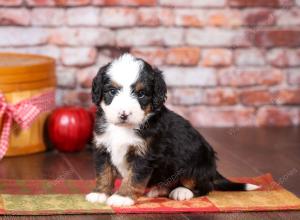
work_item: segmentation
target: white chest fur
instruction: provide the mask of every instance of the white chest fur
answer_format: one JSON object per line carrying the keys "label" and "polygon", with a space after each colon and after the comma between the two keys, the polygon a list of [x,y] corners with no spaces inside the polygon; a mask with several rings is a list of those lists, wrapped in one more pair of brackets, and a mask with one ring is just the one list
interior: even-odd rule
{"label": "white chest fur", "polygon": [[146,147],[144,140],[138,136],[136,134],[133,129],[124,127],[116,126],[112,124],[109,124],[106,129],[104,133],[100,135],[95,135],[95,141],[96,145],[100,147],[102,145],[106,147],[111,156],[111,161],[113,165],[117,168],[119,172],[123,177],[127,176],[129,167],[127,163],[126,156],[130,146],[133,146],[137,148],[138,152],[143,153]]}

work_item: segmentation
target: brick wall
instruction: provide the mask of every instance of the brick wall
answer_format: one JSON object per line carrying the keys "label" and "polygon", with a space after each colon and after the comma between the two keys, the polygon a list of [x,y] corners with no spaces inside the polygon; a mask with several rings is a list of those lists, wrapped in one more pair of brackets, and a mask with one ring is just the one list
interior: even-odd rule
{"label": "brick wall", "polygon": [[0,0],[0,51],[26,52],[51,55],[57,60],[58,91],[57,98],[59,104],[71,104],[90,105],[90,94],[91,80],[99,67],[124,52],[130,52],[158,66],[163,70],[169,86],[168,105],[191,120],[196,126],[287,126],[300,124],[300,0],[76,0]]}

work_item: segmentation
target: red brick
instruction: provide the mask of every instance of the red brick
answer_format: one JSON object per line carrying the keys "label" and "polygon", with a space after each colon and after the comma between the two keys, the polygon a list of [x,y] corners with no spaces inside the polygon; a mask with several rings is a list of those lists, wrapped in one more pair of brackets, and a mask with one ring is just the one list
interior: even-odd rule
{"label": "red brick", "polygon": [[105,65],[113,60],[114,59],[112,58],[119,57],[123,52],[117,48],[103,48],[99,50],[98,51],[98,57],[96,63],[97,66],[100,67]]}
{"label": "red brick", "polygon": [[200,57],[200,49],[196,47],[176,47],[167,49],[157,48],[151,48],[147,47],[149,48],[133,48],[131,51],[134,55],[144,59],[149,62],[156,65],[168,64],[169,65],[193,66],[197,65],[199,61]]}
{"label": "red brick", "polygon": [[55,99],[56,106],[61,106],[65,105],[63,103],[63,98],[64,94],[66,91],[67,90],[57,88],[56,90],[56,94]]}
{"label": "red brick", "polygon": [[300,66],[300,49],[281,49],[277,48],[269,51],[267,55],[267,59],[270,64],[277,67],[291,67]]}
{"label": "red brick", "polygon": [[236,7],[257,7],[261,6],[266,7],[289,7],[293,5],[293,0],[228,0],[228,4],[231,6]]}
{"label": "red brick", "polygon": [[255,124],[255,109],[253,108],[241,108],[241,110],[240,111],[238,107],[236,109],[236,126],[254,126]]}
{"label": "red brick", "polygon": [[49,40],[49,43],[54,44],[60,45],[75,46],[105,46],[114,45],[114,34],[111,30],[103,28],[61,28],[57,29],[52,29]]}
{"label": "red brick", "polygon": [[74,105],[89,106],[91,105],[91,101],[90,92],[87,91],[65,90],[62,95],[62,103],[60,104],[67,105]]}
{"label": "red brick", "polygon": [[206,18],[203,10],[185,9],[178,9],[174,11],[175,15],[175,24],[179,26],[196,27],[200,27],[204,25],[205,24],[205,20]]}
{"label": "red brick", "polygon": [[174,10],[166,8],[162,8],[159,12],[159,17],[161,21],[161,24],[165,26],[170,26],[174,25],[175,21],[174,20]]}
{"label": "red brick", "polygon": [[56,8],[34,8],[32,11],[31,17],[31,21],[32,25],[37,26],[59,26],[65,24],[65,13],[64,9]]}
{"label": "red brick", "polygon": [[142,26],[170,26],[174,25],[175,21],[174,10],[167,8],[153,8],[145,7],[143,8],[138,8],[138,12],[137,25]]}
{"label": "red brick", "polygon": [[237,27],[242,25],[242,19],[241,12],[237,10],[227,10],[221,9],[223,10],[211,10],[207,12],[207,20],[208,18],[206,25],[212,26],[225,27]]}
{"label": "red brick", "polygon": [[23,2],[23,0],[8,0],[10,1],[6,0],[0,0],[0,6],[18,6],[22,4]]}
{"label": "red brick", "polygon": [[62,51],[62,63],[66,66],[79,66],[79,67],[83,66],[87,66],[95,63],[95,60],[97,55],[97,51],[93,48],[86,47],[82,47],[80,48],[63,48]]}
{"label": "red brick", "polygon": [[289,126],[293,125],[293,121],[295,117],[295,113],[289,109],[284,108],[280,108],[268,106],[264,107],[263,107],[258,110],[256,120],[256,124],[259,126]]}
{"label": "red brick", "polygon": [[90,91],[79,91],[77,96],[80,102],[80,105],[83,106],[91,106],[92,102],[91,101],[91,95]]}
{"label": "red brick", "polygon": [[26,0],[26,3],[31,6],[56,6],[54,5],[61,6],[79,6],[86,5],[90,3],[90,0]]}
{"label": "red brick", "polygon": [[165,80],[166,80],[168,86],[176,86],[180,87],[197,86],[202,87],[215,86],[216,84],[216,78],[215,69],[210,68],[192,67],[162,67],[164,68],[160,68],[164,71]]}
{"label": "red brick", "polygon": [[76,87],[75,69],[71,68],[58,67],[56,72],[57,80],[57,86],[61,88],[67,88],[71,89]]}
{"label": "red brick", "polygon": [[4,28],[0,28],[0,46],[8,47],[9,46],[32,46],[39,45],[47,43],[48,38],[49,34],[47,29],[37,28],[12,27],[2,27]]}
{"label": "red brick", "polygon": [[273,98],[271,93],[269,91],[265,90],[247,90],[240,92],[240,100],[242,104],[247,105],[252,105],[257,106],[266,104],[270,104],[273,102]]}
{"label": "red brick", "polygon": [[300,103],[300,89],[283,89],[274,93],[275,100],[276,104],[284,104],[295,105],[299,105]]}
{"label": "red brick", "polygon": [[30,21],[30,16],[28,10],[24,9],[10,9],[6,8],[4,9],[0,9],[0,25],[16,25],[25,26],[29,25]]}
{"label": "red brick", "polygon": [[201,89],[197,88],[173,88],[168,90],[168,97],[171,93],[171,103],[175,105],[192,105],[199,104],[204,102],[204,93]]}
{"label": "red brick", "polygon": [[200,49],[195,47],[179,47],[177,48],[172,48],[167,50],[166,60],[166,64],[173,65],[179,65],[188,66],[197,65],[199,61],[200,57]]}
{"label": "red brick", "polygon": [[250,49],[243,49],[235,50],[235,57],[234,55],[235,64],[239,66],[261,66],[265,65],[265,54],[263,50],[259,49],[252,48]]}
{"label": "red brick", "polygon": [[117,5],[134,6],[155,6],[157,2],[157,0],[92,0],[93,4],[98,5],[105,5],[112,6]]}
{"label": "red brick", "polygon": [[249,46],[250,44],[249,38],[244,31],[238,30],[221,29],[215,28],[205,28],[201,29],[191,28],[186,30],[186,43],[189,45],[193,45],[206,47],[211,46],[217,47],[219,46],[230,47],[234,46],[236,47],[245,46]]}
{"label": "red brick", "polygon": [[116,42],[117,40],[117,45],[122,47],[141,46],[160,46],[164,45],[169,46],[173,46],[182,45],[183,43],[183,30],[178,28],[132,28],[130,29],[123,29],[117,30],[117,35]]}
{"label": "red brick", "polygon": [[209,89],[205,90],[205,95],[204,102],[209,105],[232,105],[237,104],[238,100],[238,96],[235,90],[229,89],[217,88],[219,89]]}
{"label": "red brick", "polygon": [[82,6],[87,5],[91,3],[91,0],[55,0],[57,1],[57,5],[68,6]]}
{"label": "red brick", "polygon": [[166,53],[166,52],[164,49],[160,48],[132,48],[131,51],[132,54],[137,57],[141,58],[145,60],[151,64],[156,65],[161,65],[165,63]]}
{"label": "red brick", "polygon": [[123,47],[140,46],[156,46],[163,45],[163,39],[161,31],[161,29],[157,28],[134,28],[130,29],[126,29],[118,30],[116,32],[116,40],[117,46]]}
{"label": "red brick", "polygon": [[154,8],[140,8],[138,9],[137,20],[137,24],[141,26],[157,26],[161,24],[161,22],[158,13],[158,9]]}
{"label": "red brick", "polygon": [[53,0],[26,0],[24,1],[28,4],[26,5],[35,6],[51,6],[55,5],[55,1]]}
{"label": "red brick", "polygon": [[280,26],[292,26],[299,27],[300,23],[300,9],[298,8],[294,7],[287,10],[285,9],[276,11],[275,14],[275,15],[277,19],[277,25]]}
{"label": "red brick", "polygon": [[253,126],[255,122],[254,112],[255,114],[254,108],[235,108],[225,109],[206,107],[197,106],[189,108],[188,118],[194,126],[199,127],[209,127],[213,126],[222,127],[245,126]]}
{"label": "red brick", "polygon": [[206,66],[220,67],[224,66],[228,66],[232,64],[232,54],[231,50],[225,49],[221,49],[218,48],[214,49],[207,49],[203,50],[202,57],[201,65]]}
{"label": "red brick", "polygon": [[67,23],[68,25],[73,26],[97,26],[99,23],[99,9],[94,7],[77,7],[75,8],[71,8],[67,9],[66,17]]}
{"label": "red brick", "polygon": [[288,83],[291,85],[300,85],[300,69],[294,68],[296,69],[292,69],[288,70]]}
{"label": "red brick", "polygon": [[95,66],[83,68],[77,71],[76,76],[77,81],[80,86],[80,87],[85,88],[91,88],[92,86],[92,81],[95,76],[97,73],[100,67],[101,66],[99,66],[93,65]]}
{"label": "red brick", "polygon": [[276,21],[275,14],[274,16],[274,11],[269,9],[251,9],[249,10],[245,10],[247,11],[243,12],[243,18],[244,22],[242,22],[246,25],[254,26],[263,25],[267,26],[274,25]]}
{"label": "red brick", "polygon": [[180,46],[184,44],[184,29],[178,28],[163,28],[162,27],[161,32],[163,43],[163,45],[168,46]]}
{"label": "red brick", "polygon": [[[43,54],[57,58],[58,97],[59,103],[86,105],[90,104],[90,89],[92,80],[99,68],[123,52],[129,51],[162,69],[169,87],[167,103],[198,126],[254,126],[299,125],[300,121],[300,48],[300,18],[300,9],[296,7],[286,8],[283,2],[288,0],[278,0],[274,4],[269,0],[253,0],[248,8],[228,7],[226,3],[233,0],[111,0],[44,0],[0,1],[0,25],[9,25],[13,27],[0,27],[0,51]],[[118,13],[114,16],[107,14],[100,18],[100,12],[107,10]],[[119,13],[119,8],[123,11],[129,9],[132,13]],[[71,7],[94,4],[94,7]],[[26,11],[29,15],[21,15],[20,11]],[[109,28],[100,27],[100,21]],[[296,4],[300,5],[300,0],[292,0]],[[30,25],[44,27],[18,27]],[[91,13],[91,11],[99,11],[99,13]]]}
{"label": "red brick", "polygon": [[126,27],[133,26],[137,24],[137,17],[138,19],[137,9],[131,8],[103,8],[100,13],[99,21],[101,26],[116,27]]}
{"label": "red brick", "polygon": [[225,0],[188,0],[190,1],[182,0],[160,0],[160,4],[166,6],[171,6],[178,7],[176,6],[183,7],[224,7],[225,5]]}
{"label": "red brick", "polygon": [[279,70],[273,69],[244,69],[230,68],[232,69],[227,69],[221,70],[218,74],[218,80],[220,85],[225,86],[235,86],[240,87],[244,86],[263,85],[274,85],[279,84],[283,81],[284,77],[283,73]]}
{"label": "red brick", "polygon": [[279,46],[295,47],[300,45],[300,30],[284,29],[277,29],[275,30],[256,30],[251,33],[250,31],[249,34],[250,36],[253,35],[252,39],[254,44],[257,46],[268,47],[281,47]]}

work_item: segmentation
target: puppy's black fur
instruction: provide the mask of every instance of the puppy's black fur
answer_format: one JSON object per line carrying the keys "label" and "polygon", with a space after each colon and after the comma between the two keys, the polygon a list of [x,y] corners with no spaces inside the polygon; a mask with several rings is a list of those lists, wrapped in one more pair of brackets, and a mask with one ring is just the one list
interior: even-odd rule
{"label": "puppy's black fur", "polygon": [[[178,186],[182,186],[185,181],[192,183],[188,186],[195,194],[199,196],[208,194],[211,190],[246,190],[246,185],[242,183],[234,183],[228,180],[218,173],[216,166],[216,154],[212,147],[198,131],[186,120],[177,114],[165,107],[164,103],[166,98],[167,88],[166,84],[163,78],[162,72],[157,69],[152,68],[149,64],[142,60],[143,65],[138,81],[143,83],[145,96],[140,102],[141,107],[151,105],[151,116],[134,131],[148,143],[148,147],[145,154],[141,155],[131,151],[127,153],[127,161],[132,167],[134,182],[140,182],[147,179],[147,187],[156,185],[167,187],[171,190]],[[92,95],[92,100],[98,107],[95,126],[95,132],[98,136],[105,132],[105,118],[104,113],[99,104],[102,99],[108,104],[112,100],[105,100],[106,87],[109,86],[110,78],[105,74],[110,63],[100,69],[93,82]],[[102,161],[110,160],[108,152],[96,151],[95,157],[98,170],[96,171],[101,172]]]}

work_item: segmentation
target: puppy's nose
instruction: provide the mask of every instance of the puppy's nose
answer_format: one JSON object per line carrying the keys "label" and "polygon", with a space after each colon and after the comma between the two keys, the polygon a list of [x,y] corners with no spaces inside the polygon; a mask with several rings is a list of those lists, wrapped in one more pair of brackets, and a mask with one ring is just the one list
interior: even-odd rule
{"label": "puppy's nose", "polygon": [[127,115],[124,111],[120,116],[120,119],[124,121],[127,120],[128,116],[128,113]]}

